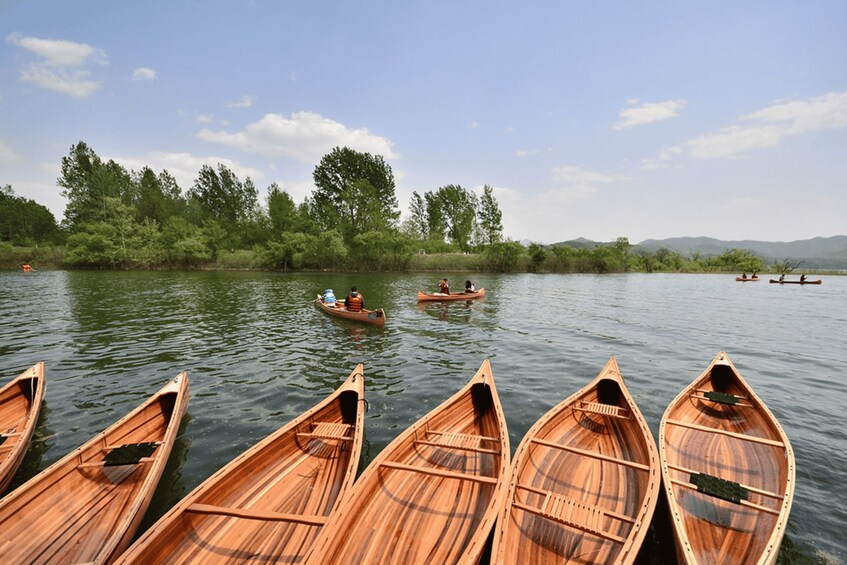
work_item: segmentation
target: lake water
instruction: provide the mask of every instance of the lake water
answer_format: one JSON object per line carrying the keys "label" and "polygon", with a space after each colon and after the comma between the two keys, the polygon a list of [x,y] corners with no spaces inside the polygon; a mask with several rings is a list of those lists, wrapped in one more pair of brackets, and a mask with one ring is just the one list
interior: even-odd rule
{"label": "lake water", "polygon": [[[181,434],[143,528],[229,460],[327,395],[360,362],[364,362],[368,402],[363,467],[402,430],[464,385],[485,358],[489,358],[508,423],[513,452],[536,418],[594,378],[611,355],[616,357],[629,388],[656,437],[661,416],[670,401],[723,349],[782,424],[795,450],[797,466],[796,493],[781,556],[786,561],[837,563],[847,561],[845,530],[847,523],[847,428],[844,421],[847,311],[847,277],[826,277],[822,286],[771,285],[767,282],[737,283],[729,275],[509,275],[479,274],[471,277],[487,291],[484,302],[416,305],[417,289],[435,290],[436,274],[337,274],[98,272],[0,272],[0,382],[4,383],[38,361],[46,362],[47,395],[37,434],[14,485],[18,485],[121,417],[184,369],[189,375],[191,398]],[[388,317],[384,329],[328,318],[310,303],[317,293],[332,287],[340,297],[354,283],[362,290],[368,307],[384,307]],[[673,542],[661,504],[640,557],[645,563],[674,563]],[[458,287],[467,275],[450,277]]]}

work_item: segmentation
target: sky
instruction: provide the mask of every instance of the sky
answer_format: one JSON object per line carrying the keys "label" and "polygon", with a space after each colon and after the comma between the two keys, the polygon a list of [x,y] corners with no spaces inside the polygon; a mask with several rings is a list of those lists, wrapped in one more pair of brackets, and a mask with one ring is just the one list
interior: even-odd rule
{"label": "sky", "polygon": [[66,203],[56,182],[71,147],[82,140],[105,160],[112,159],[131,170],[167,170],[187,192],[202,166],[222,164],[257,186],[262,201],[274,182],[300,202],[313,191],[312,173],[322,157],[339,145],[382,156],[393,169],[401,211],[405,217],[411,196],[454,183],[478,192],[490,184],[503,211],[504,236],[549,244],[581,237],[602,241],[704,236],[727,240],[792,241],[847,233],[847,1],[671,1],[397,2],[183,1],[155,2],[0,0],[0,185],[48,207],[61,221]]}

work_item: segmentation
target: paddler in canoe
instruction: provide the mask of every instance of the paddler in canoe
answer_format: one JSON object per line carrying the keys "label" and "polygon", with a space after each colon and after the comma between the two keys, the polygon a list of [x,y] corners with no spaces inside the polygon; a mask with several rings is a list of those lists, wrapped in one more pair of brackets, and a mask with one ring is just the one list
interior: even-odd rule
{"label": "paddler in canoe", "polygon": [[358,287],[353,285],[350,292],[345,299],[345,307],[348,311],[353,312],[361,312],[364,308],[364,300],[362,295],[358,291]]}

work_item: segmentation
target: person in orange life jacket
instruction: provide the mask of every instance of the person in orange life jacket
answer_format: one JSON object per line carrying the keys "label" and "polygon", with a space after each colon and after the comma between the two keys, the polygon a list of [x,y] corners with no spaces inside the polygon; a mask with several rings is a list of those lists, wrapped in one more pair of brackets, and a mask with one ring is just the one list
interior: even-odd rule
{"label": "person in orange life jacket", "polygon": [[450,290],[449,289],[449,283],[447,278],[443,278],[438,282],[439,286],[439,292],[445,294],[449,294]]}
{"label": "person in orange life jacket", "polygon": [[353,286],[350,292],[345,299],[345,306],[348,311],[354,312],[358,312],[364,309],[364,301],[362,295],[358,291],[357,287]]}

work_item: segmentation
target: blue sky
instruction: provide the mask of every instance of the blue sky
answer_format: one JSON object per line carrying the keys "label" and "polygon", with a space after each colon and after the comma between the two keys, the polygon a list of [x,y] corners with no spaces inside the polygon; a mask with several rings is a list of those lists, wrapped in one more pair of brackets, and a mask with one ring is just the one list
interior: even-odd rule
{"label": "blue sky", "polygon": [[129,169],[167,169],[187,191],[202,165],[222,163],[255,183],[263,198],[270,183],[278,183],[299,202],[311,192],[313,167],[336,145],[382,155],[393,168],[403,214],[413,190],[422,193],[452,183],[477,191],[490,184],[500,203],[507,237],[549,243],[581,237],[606,241],[625,235],[633,244],[649,238],[688,236],[785,241],[847,233],[847,2],[569,2],[229,2],[225,1],[121,2],[0,1],[0,184],[49,207],[61,220],[65,203],[55,182],[71,145],[83,140],[101,157],[118,161]]}

